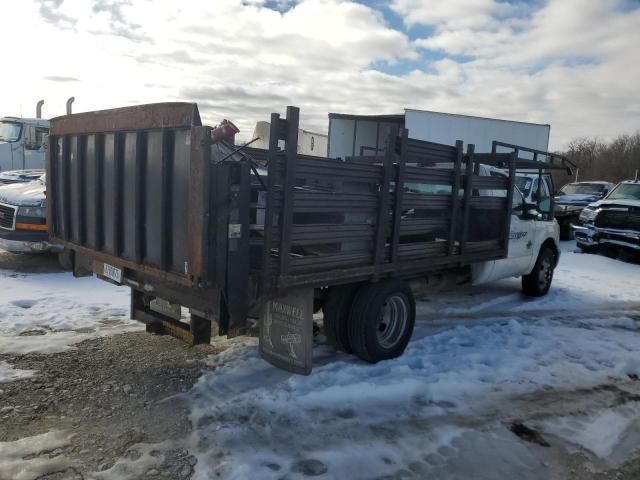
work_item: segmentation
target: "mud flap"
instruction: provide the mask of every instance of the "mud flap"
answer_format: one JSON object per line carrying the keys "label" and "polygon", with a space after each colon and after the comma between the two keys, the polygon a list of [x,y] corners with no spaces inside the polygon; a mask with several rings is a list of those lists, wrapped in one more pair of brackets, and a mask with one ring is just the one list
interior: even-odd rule
{"label": "mud flap", "polygon": [[272,299],[266,302],[261,311],[260,324],[259,349],[262,357],[275,366],[284,370],[298,374],[309,375],[312,370],[313,311],[313,289],[298,289],[291,291],[285,296]]}

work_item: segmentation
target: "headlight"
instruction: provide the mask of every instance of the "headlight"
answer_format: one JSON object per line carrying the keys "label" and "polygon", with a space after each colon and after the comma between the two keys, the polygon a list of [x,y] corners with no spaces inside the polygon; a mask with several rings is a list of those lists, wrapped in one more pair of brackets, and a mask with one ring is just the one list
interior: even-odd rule
{"label": "headlight", "polygon": [[583,209],[579,216],[579,219],[584,222],[592,222],[595,218],[597,216],[598,210],[588,209],[590,208],[586,208],[584,209]]}
{"label": "headlight", "polygon": [[19,207],[17,214],[18,216],[43,218],[46,217],[46,209],[42,207]]}
{"label": "headlight", "polygon": [[566,206],[566,211],[569,212],[577,212],[583,209],[583,207],[582,206],[574,205],[568,205],[570,206]]}

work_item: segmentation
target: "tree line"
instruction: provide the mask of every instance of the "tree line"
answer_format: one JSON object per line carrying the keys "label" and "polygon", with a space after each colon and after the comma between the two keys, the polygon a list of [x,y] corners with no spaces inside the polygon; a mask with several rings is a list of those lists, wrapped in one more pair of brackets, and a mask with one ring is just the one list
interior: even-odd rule
{"label": "tree line", "polygon": [[[578,168],[578,181],[599,180],[616,183],[622,180],[631,180],[635,178],[636,170],[640,170],[640,131],[633,134],[623,134],[607,142],[598,139],[582,138],[575,139],[570,142],[567,149],[564,153]],[[558,186],[575,180],[575,172],[573,178],[562,175],[554,175]]]}

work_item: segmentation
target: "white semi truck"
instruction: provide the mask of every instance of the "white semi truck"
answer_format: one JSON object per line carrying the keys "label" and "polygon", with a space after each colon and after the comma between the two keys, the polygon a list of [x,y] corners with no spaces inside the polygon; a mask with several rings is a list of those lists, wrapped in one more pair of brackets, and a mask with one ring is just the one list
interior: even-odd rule
{"label": "white semi truck", "polygon": [[[45,168],[46,137],[49,133],[49,120],[42,118],[42,108],[44,99],[37,102],[35,118],[30,118],[7,116],[0,118],[0,172],[16,170],[37,170]],[[71,114],[71,106],[76,98],[70,97],[66,104],[66,113]]]}
{"label": "white semi truck", "polygon": [[0,118],[0,171],[36,169],[44,169],[45,159],[45,139],[49,131],[49,121],[41,118],[23,118],[7,116]]}

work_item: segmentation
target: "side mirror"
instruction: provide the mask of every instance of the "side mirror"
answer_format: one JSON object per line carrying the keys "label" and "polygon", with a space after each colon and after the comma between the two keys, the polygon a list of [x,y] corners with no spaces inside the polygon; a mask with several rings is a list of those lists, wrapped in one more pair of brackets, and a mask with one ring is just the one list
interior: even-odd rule
{"label": "side mirror", "polygon": [[527,220],[541,220],[542,218],[542,214],[538,209],[537,205],[533,204],[529,204],[525,203],[524,205],[524,209],[523,218]]}

